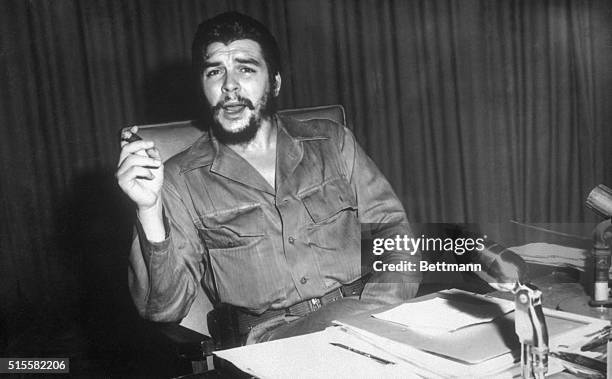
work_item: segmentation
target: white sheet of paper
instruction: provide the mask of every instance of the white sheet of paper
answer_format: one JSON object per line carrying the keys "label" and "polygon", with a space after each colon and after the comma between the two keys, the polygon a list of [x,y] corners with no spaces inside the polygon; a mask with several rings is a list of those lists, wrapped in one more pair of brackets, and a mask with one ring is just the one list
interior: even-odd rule
{"label": "white sheet of paper", "polygon": [[448,300],[438,297],[421,302],[407,303],[402,304],[387,311],[371,315],[376,318],[400,324],[409,328],[417,330],[425,334],[432,335],[453,331],[467,326],[490,321],[497,317],[512,311],[514,307],[513,303],[509,303],[491,302],[489,306],[485,304],[479,307],[479,313],[467,313],[452,305]]}
{"label": "white sheet of paper", "polygon": [[335,379],[346,378],[420,378],[414,374],[414,367],[400,361],[392,365],[381,364],[369,358],[330,344],[330,342],[337,342],[393,362],[398,361],[393,356],[335,328],[329,328],[323,331],[305,335],[215,352],[214,354],[233,363],[237,367],[247,373],[263,379],[284,378],[331,378]]}

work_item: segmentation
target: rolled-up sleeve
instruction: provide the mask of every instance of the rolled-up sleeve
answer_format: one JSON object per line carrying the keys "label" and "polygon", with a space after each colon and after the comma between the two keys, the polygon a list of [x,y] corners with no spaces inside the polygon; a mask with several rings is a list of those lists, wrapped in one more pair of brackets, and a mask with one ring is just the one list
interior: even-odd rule
{"label": "rolled-up sleeve", "polygon": [[195,298],[204,267],[202,259],[204,247],[198,235],[197,230],[172,181],[167,175],[162,191],[164,211],[163,215],[166,232],[166,239],[160,242],[149,242],[137,220],[129,260],[129,268],[128,272],[130,292],[139,314],[144,318],[154,321],[171,322],[180,320],[186,316]]}
{"label": "rolled-up sleeve", "polygon": [[[402,204],[394,192],[390,184],[374,163],[357,143],[353,135],[347,128],[343,128],[342,143],[340,147],[348,173],[348,177],[357,196],[359,223],[372,225],[371,238],[395,238],[396,235],[414,237]],[[362,294],[362,299],[374,300],[384,303],[393,303],[414,297],[418,289],[421,278],[421,272],[395,271],[382,271],[373,273]],[[417,266],[420,259],[420,253],[411,254],[396,251],[383,253],[380,260],[384,263],[414,262]]]}

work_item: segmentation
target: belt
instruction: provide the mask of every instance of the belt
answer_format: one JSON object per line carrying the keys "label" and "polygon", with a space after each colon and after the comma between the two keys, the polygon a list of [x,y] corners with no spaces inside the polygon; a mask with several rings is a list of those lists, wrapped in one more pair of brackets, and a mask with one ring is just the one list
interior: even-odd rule
{"label": "belt", "polygon": [[237,312],[237,318],[239,334],[244,335],[248,334],[251,329],[257,325],[263,322],[282,315],[303,316],[316,311],[325,305],[331,303],[344,297],[360,295],[367,279],[362,278],[331,291],[320,297],[310,299],[299,302],[285,309],[273,310],[268,310],[259,315],[255,315],[239,310]]}

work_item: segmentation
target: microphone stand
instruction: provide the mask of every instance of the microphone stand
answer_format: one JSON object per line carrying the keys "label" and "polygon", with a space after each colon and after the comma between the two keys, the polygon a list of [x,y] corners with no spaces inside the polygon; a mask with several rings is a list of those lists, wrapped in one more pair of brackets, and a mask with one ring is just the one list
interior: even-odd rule
{"label": "microphone stand", "polygon": [[601,215],[605,220],[599,223],[594,230],[593,235],[594,243],[593,248],[593,252],[595,272],[593,297],[589,305],[596,306],[602,307],[611,305],[609,298],[609,272],[612,254],[611,251],[612,229],[611,219],[612,215],[612,190],[604,185],[600,184],[594,188],[589,194],[586,200],[586,205],[597,214]]}
{"label": "microphone stand", "polygon": [[542,293],[536,286],[522,281],[527,281],[527,267],[525,261],[515,253],[492,241],[487,241],[486,248],[473,258],[477,263],[481,263],[485,269],[477,275],[491,284],[496,283],[498,290],[514,294],[515,300],[515,332],[521,345],[521,372],[524,379],[530,378],[543,379],[548,370],[549,337],[542,306]]}
{"label": "microphone stand", "polygon": [[596,226],[593,232],[593,255],[595,272],[594,279],[594,285],[593,298],[589,303],[591,306],[608,307],[612,305],[609,296],[609,272],[611,261],[612,224],[609,218],[601,222]]}
{"label": "microphone stand", "polygon": [[515,332],[519,339],[521,346],[521,372],[523,378],[530,378],[543,379],[548,370],[549,337],[541,302],[542,294],[538,288],[530,284],[522,284],[517,282],[511,292],[515,295]]}

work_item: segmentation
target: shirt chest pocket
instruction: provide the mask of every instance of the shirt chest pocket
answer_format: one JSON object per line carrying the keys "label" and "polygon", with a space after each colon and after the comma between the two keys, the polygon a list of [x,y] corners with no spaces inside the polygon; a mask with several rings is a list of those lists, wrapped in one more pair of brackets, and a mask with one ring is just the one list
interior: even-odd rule
{"label": "shirt chest pocket", "polygon": [[200,216],[202,226],[200,233],[206,244],[209,249],[226,249],[248,245],[261,237],[265,235],[263,228],[264,222],[264,215],[260,204],[254,203],[241,205],[230,209],[217,211],[209,214],[204,214]]}
{"label": "shirt chest pocket", "polygon": [[352,190],[350,186],[344,179],[339,177],[323,183],[323,184],[308,191],[300,196],[309,216],[315,224],[324,224],[333,221],[339,215],[347,212],[356,214],[357,208],[357,204]]}

